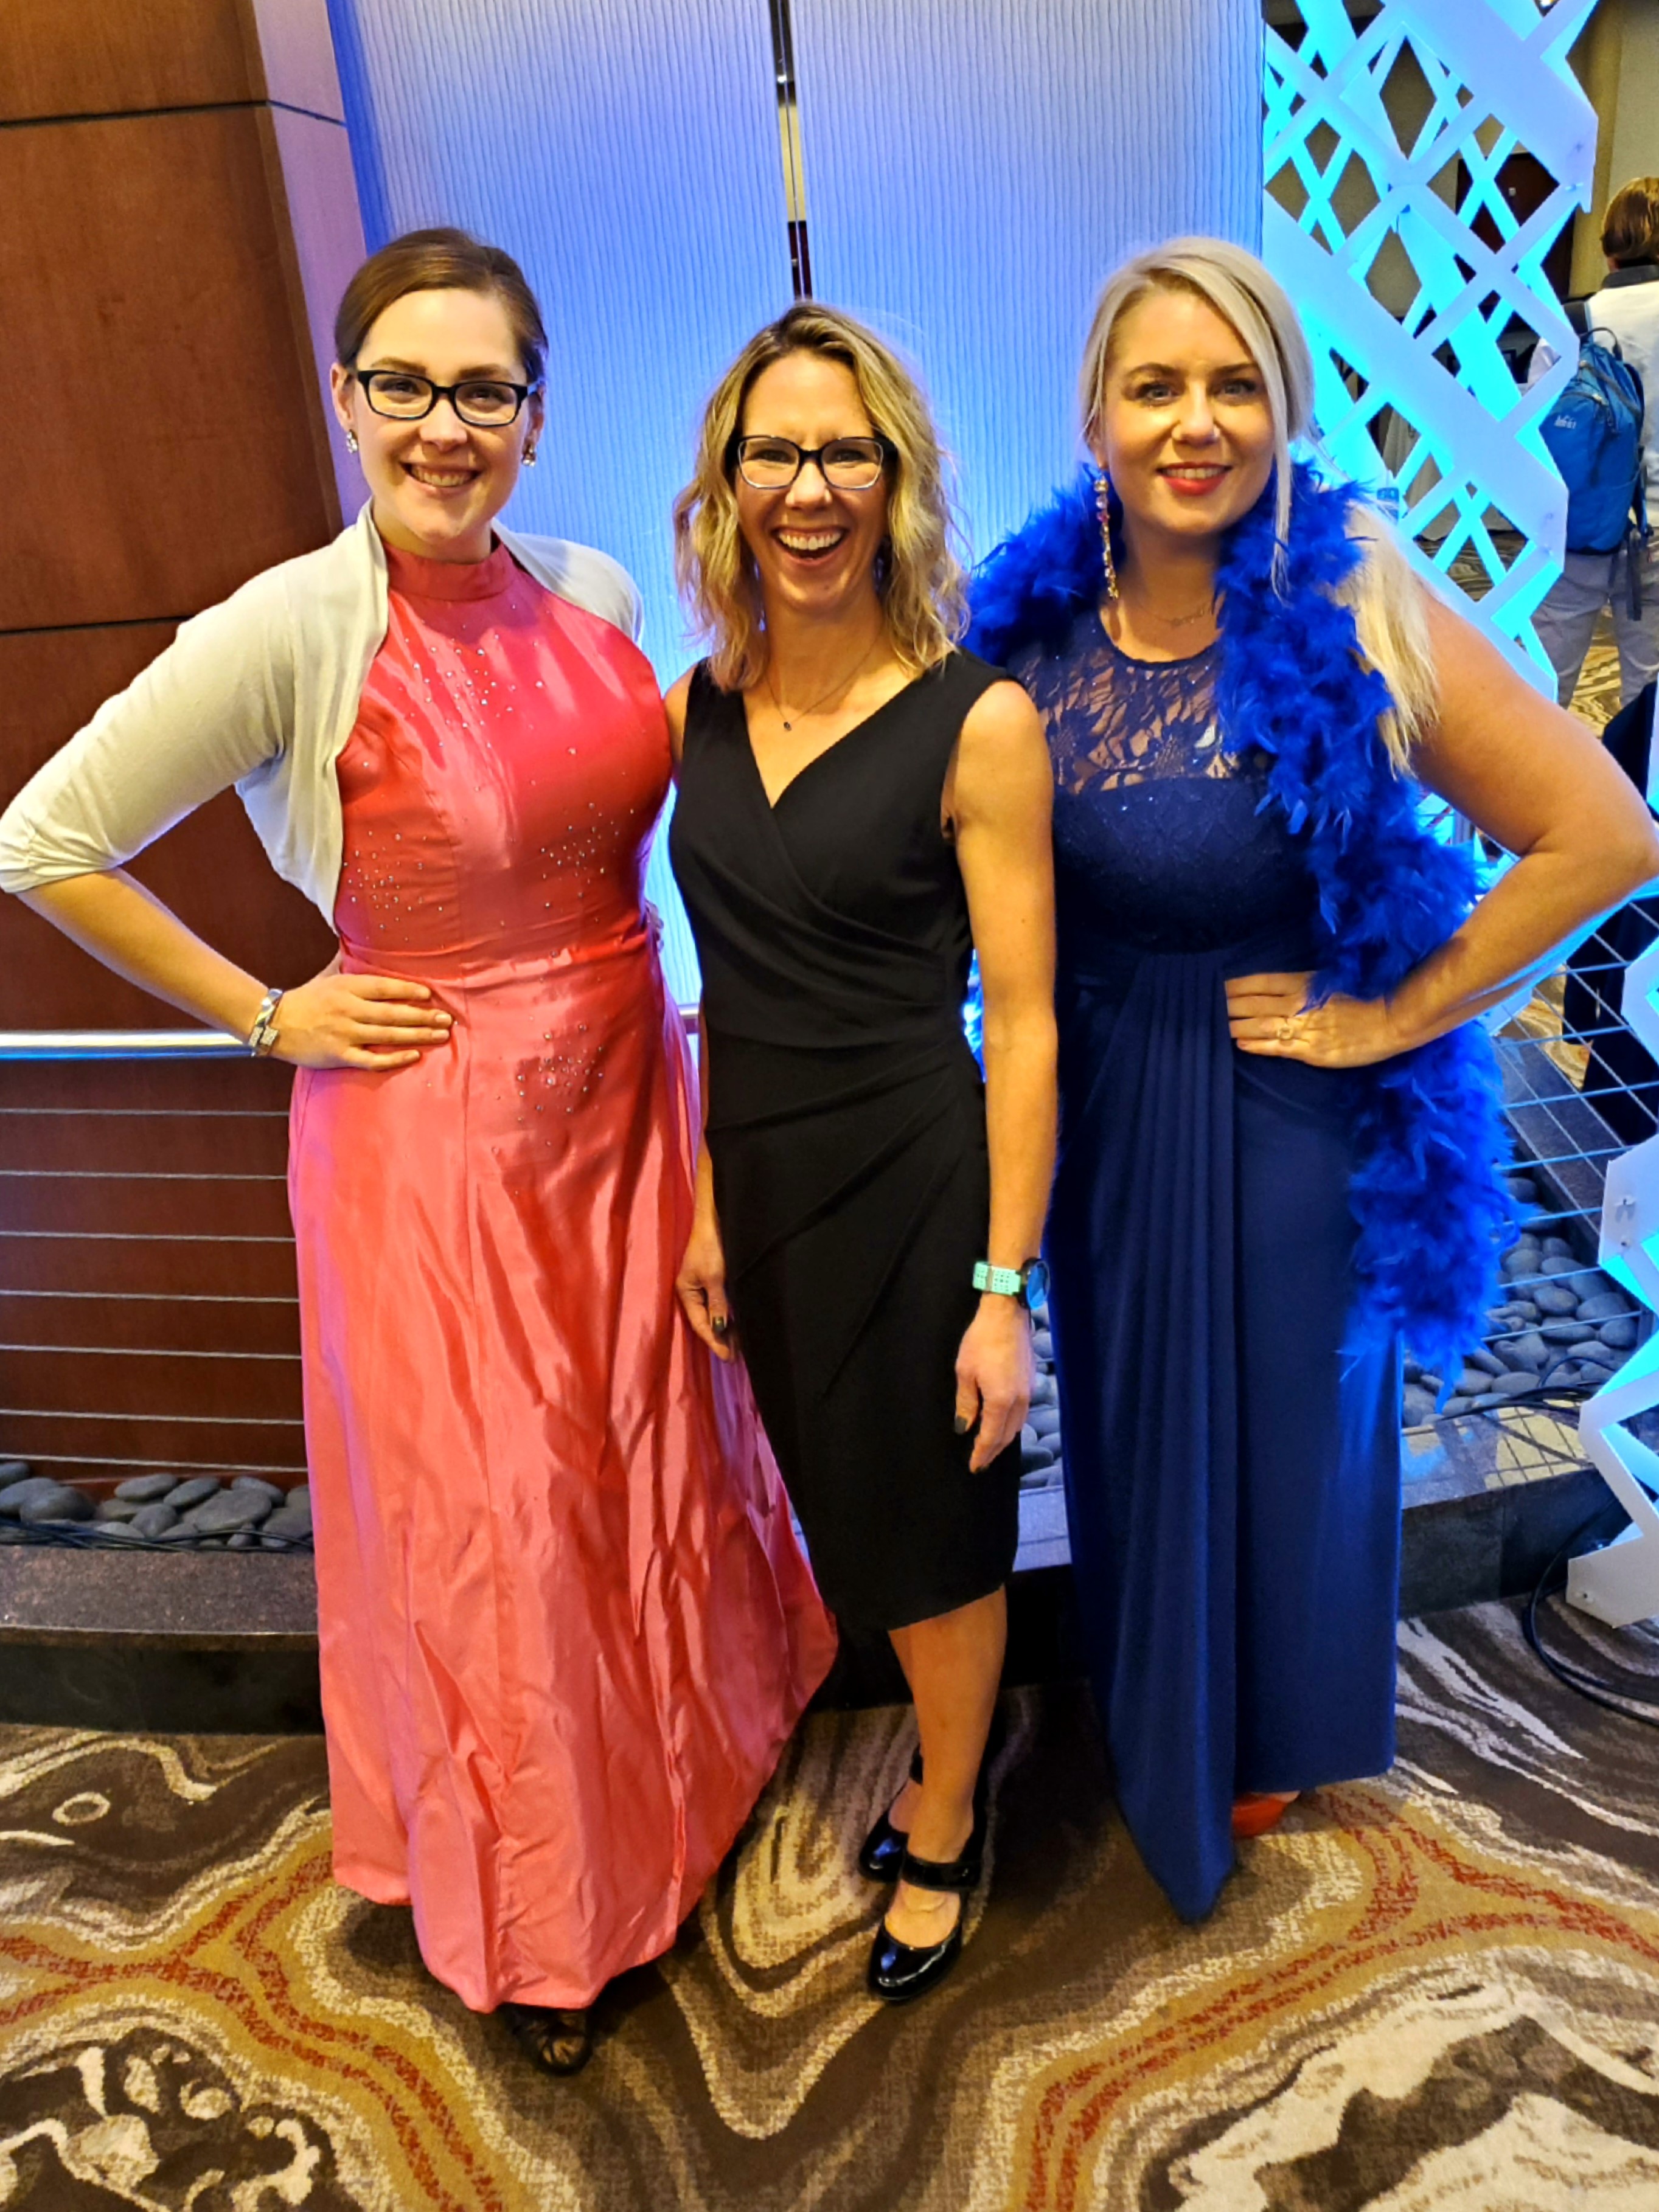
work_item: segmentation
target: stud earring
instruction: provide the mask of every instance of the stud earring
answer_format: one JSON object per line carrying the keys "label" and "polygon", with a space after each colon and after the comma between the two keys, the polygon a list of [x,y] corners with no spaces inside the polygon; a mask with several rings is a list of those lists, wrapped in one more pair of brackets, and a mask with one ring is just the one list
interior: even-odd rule
{"label": "stud earring", "polygon": [[350,451],[356,454],[359,449],[359,441],[356,432],[348,428],[345,433],[345,441]]}
{"label": "stud earring", "polygon": [[1108,476],[1103,470],[1097,473],[1095,484],[1095,501],[1101,536],[1106,590],[1108,599],[1116,600],[1119,594],[1112,544],[1110,510],[1110,486]]}
{"label": "stud earring", "polygon": [[526,467],[534,467],[537,453],[534,445],[527,444],[522,453],[522,465]]}

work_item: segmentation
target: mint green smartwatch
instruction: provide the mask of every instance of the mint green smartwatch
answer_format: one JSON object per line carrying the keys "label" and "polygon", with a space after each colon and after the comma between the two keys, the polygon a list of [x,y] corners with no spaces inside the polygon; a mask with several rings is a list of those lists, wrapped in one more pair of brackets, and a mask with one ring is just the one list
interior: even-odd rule
{"label": "mint green smartwatch", "polygon": [[1048,1272],[1045,1262],[1040,1257],[1027,1261],[1018,1270],[994,1267],[984,1260],[975,1263],[973,1273],[973,1286],[976,1291],[1018,1298],[1029,1310],[1041,1306],[1047,1299]]}

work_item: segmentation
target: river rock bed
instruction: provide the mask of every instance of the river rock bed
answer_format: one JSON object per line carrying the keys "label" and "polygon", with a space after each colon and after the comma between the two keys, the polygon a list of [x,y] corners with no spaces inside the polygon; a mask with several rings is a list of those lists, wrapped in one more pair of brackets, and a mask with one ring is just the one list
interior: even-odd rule
{"label": "river rock bed", "polygon": [[252,1475],[192,1477],[162,1472],[135,1477],[118,1486],[113,1496],[96,1500],[85,1490],[35,1473],[27,1461],[0,1461],[0,1545],[54,1540],[79,1547],[290,1551],[313,1548],[309,1486],[288,1490]]}
{"label": "river rock bed", "polygon": [[1407,1429],[1459,1413],[1502,1407],[1539,1393],[1599,1390],[1646,1336],[1651,1319],[1638,1300],[1597,1267],[1588,1265],[1559,1233],[1558,1218],[1540,1210],[1546,1202],[1532,1174],[1519,1170],[1507,1177],[1510,1191],[1522,1211],[1522,1234],[1502,1262],[1503,1298],[1487,1312],[1488,1330],[1482,1343],[1467,1351],[1458,1374],[1443,1376],[1409,1355],[1405,1358],[1402,1423]]}

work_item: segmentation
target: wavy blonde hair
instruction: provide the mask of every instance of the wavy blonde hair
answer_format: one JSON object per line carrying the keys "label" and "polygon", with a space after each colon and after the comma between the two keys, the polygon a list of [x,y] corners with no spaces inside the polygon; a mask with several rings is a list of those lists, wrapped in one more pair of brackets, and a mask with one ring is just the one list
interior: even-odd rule
{"label": "wavy blonde hair", "polygon": [[850,369],[871,426],[895,449],[888,476],[887,538],[877,566],[876,585],[892,645],[905,667],[918,674],[944,660],[967,623],[966,578],[956,551],[960,538],[942,450],[922,387],[893,350],[853,317],[814,301],[799,301],[751,338],[717,385],[704,409],[692,478],[674,501],[675,576],[698,634],[709,642],[711,673],[723,690],[744,690],[764,674],[767,655],[763,605],[754,562],[739,526],[732,453],[748,393],[765,368],[795,353],[816,354]]}
{"label": "wavy blonde hair", "polygon": [[[1125,312],[1154,291],[1184,291],[1204,300],[1234,329],[1262,375],[1273,430],[1276,539],[1282,549],[1291,522],[1291,444],[1314,440],[1313,361],[1296,307],[1259,258],[1228,241],[1201,236],[1176,238],[1127,262],[1109,278],[1097,304],[1083,355],[1079,389],[1085,436],[1092,441],[1104,406],[1116,329]],[[1394,709],[1381,722],[1381,734],[1397,768],[1408,770],[1414,745],[1434,724],[1438,702],[1426,615],[1426,592],[1391,525],[1372,506],[1357,501],[1351,515],[1350,534],[1363,548],[1363,559],[1333,595],[1353,610],[1362,653],[1388,683]],[[1275,550],[1275,581],[1283,589],[1283,551]]]}

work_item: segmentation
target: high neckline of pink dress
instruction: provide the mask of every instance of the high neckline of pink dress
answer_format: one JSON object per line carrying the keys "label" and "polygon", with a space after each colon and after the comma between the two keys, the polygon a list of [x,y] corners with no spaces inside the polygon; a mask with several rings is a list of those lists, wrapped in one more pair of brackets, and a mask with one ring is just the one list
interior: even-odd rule
{"label": "high neckline of pink dress", "polygon": [[497,541],[482,562],[449,562],[412,554],[385,544],[389,588],[403,596],[454,601],[481,600],[498,596],[511,582],[517,568],[506,546]]}

